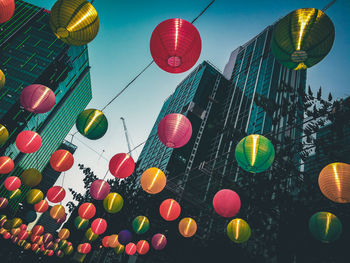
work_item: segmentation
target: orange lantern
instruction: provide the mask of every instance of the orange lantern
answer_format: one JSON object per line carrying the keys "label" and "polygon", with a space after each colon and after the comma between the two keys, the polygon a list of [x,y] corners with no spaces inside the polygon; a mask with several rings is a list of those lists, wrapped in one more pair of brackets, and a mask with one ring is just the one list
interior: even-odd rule
{"label": "orange lantern", "polygon": [[68,239],[70,235],[70,231],[66,228],[63,228],[59,231],[58,236],[59,238],[63,240],[67,239],[67,237]]}
{"label": "orange lantern", "polygon": [[79,207],[78,212],[79,216],[84,219],[90,219],[95,216],[96,210],[95,206],[91,203],[84,203]]}
{"label": "orange lantern", "polygon": [[14,164],[13,160],[9,157],[5,156],[1,156],[0,159],[0,174],[6,174],[11,172],[14,168]]}
{"label": "orange lantern", "polygon": [[150,194],[156,194],[162,191],[164,188],[166,184],[166,177],[164,173],[159,169],[154,167],[148,169],[142,174],[141,179],[141,185],[144,191]]}
{"label": "orange lantern", "polygon": [[50,164],[53,170],[57,171],[58,172],[63,172],[68,170],[73,166],[74,162],[74,158],[72,154],[69,151],[61,149],[56,151],[55,151],[50,158]]}
{"label": "orange lantern", "polygon": [[137,250],[137,253],[141,255],[145,255],[149,250],[150,247],[148,242],[145,240],[142,240],[138,241],[138,242],[136,246]]}
{"label": "orange lantern", "polygon": [[195,220],[191,218],[187,217],[188,218],[183,218],[179,223],[179,231],[182,236],[187,237],[185,238],[191,237],[196,233],[197,229],[197,225]]}
{"label": "orange lantern", "polygon": [[118,240],[118,235],[114,234],[114,235],[109,236],[108,241],[108,246],[112,248],[114,248],[118,246],[119,245],[120,245],[119,241]]}
{"label": "orange lantern", "polygon": [[50,210],[50,214],[51,218],[55,219],[55,220],[59,219],[65,215],[65,208],[61,205],[57,205],[53,206]]}
{"label": "orange lantern", "polygon": [[332,163],[323,168],[319,176],[318,180],[320,189],[324,196],[336,203],[350,203],[350,165],[345,163]]}

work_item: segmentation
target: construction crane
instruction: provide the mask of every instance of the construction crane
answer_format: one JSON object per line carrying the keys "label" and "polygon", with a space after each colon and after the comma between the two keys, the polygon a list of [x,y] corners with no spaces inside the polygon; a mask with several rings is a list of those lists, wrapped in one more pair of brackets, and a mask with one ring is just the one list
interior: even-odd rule
{"label": "construction crane", "polygon": [[125,134],[126,139],[127,143],[130,156],[132,157],[131,151],[131,147],[130,143],[127,129],[126,125],[125,120],[122,116],[120,119],[122,120]]}

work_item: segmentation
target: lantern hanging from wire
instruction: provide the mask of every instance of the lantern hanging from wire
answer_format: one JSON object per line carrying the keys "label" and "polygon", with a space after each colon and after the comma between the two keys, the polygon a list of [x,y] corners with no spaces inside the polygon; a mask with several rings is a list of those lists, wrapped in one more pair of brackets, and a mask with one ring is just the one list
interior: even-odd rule
{"label": "lantern hanging from wire", "polygon": [[150,225],[148,218],[144,216],[138,216],[133,220],[132,225],[133,229],[136,234],[142,234],[146,233],[149,229]]}
{"label": "lantern hanging from wire", "polygon": [[13,0],[0,0],[0,23],[4,23],[11,19],[15,11],[15,1]]}
{"label": "lantern hanging from wire", "polygon": [[49,207],[48,202],[45,200],[41,200],[41,201],[35,204],[34,206],[34,210],[39,213],[43,213],[47,211]]}
{"label": "lantern hanging from wire", "polygon": [[105,236],[102,240],[102,243],[103,247],[107,247],[105,248],[109,247],[108,240],[109,240],[109,236]]}
{"label": "lantern hanging from wire", "polygon": [[14,168],[14,164],[13,160],[9,157],[5,156],[1,156],[0,159],[0,174],[7,174],[11,172]]}
{"label": "lantern hanging from wire", "polygon": [[49,201],[53,203],[58,203],[62,201],[65,198],[66,192],[63,187],[59,186],[54,186],[50,188],[47,193],[46,196]]}
{"label": "lantern hanging from wire", "polygon": [[84,219],[90,219],[95,216],[96,210],[95,206],[91,203],[84,203],[79,207],[78,212],[79,216]]}
{"label": "lantern hanging from wire", "polygon": [[96,200],[103,200],[110,192],[110,186],[108,182],[103,180],[95,180],[91,185],[89,191],[92,198]]}
{"label": "lantern hanging from wire", "polygon": [[323,11],[313,8],[301,8],[290,13],[280,20],[277,23],[274,27],[271,46],[272,52],[279,63],[288,68],[296,70],[306,69],[318,63],[328,54],[332,47],[335,36],[335,29],[331,20]]}
{"label": "lantern hanging from wire", "polygon": [[309,223],[309,227],[310,231],[314,238],[324,243],[330,243],[335,241],[338,240],[341,235],[342,231],[342,224],[340,220],[333,214],[329,212],[317,212],[319,213],[316,213],[310,218]]}
{"label": "lantern hanging from wire", "polygon": [[181,114],[177,113],[173,113],[166,116],[159,122],[157,131],[158,137],[162,143],[166,146],[170,148],[178,148],[182,147],[187,144],[190,139],[192,135],[192,127],[191,123],[187,117]]}
{"label": "lantern hanging from wire", "polygon": [[27,111],[35,113],[45,113],[50,111],[54,106],[56,102],[56,98],[54,92],[49,88],[43,85],[38,84],[35,84],[28,86],[22,90],[20,97],[20,102],[21,106],[25,108]]}
{"label": "lantern hanging from wire", "polygon": [[117,193],[111,192],[113,193],[109,193],[105,199],[103,201],[103,206],[106,211],[106,212],[111,213],[113,214],[118,212],[122,209],[124,201],[123,200],[122,196]]}
{"label": "lantern hanging from wire", "polygon": [[5,209],[7,207],[8,203],[8,202],[7,198],[1,197],[0,198],[0,209]]}
{"label": "lantern hanging from wire", "polygon": [[162,22],[155,28],[152,34],[150,42],[150,49],[153,59],[158,66],[165,71],[171,73],[181,73],[186,71],[193,67],[199,58],[201,51],[201,38],[199,33],[195,26],[187,21],[179,18],[172,18],[174,19],[169,19]]}
{"label": "lantern hanging from wire", "polygon": [[159,211],[162,218],[167,221],[172,221],[176,220],[179,216],[181,212],[181,207],[178,202],[177,202],[173,199],[167,199],[163,201],[160,206]]}
{"label": "lantern hanging from wire", "polygon": [[153,167],[148,169],[141,175],[140,182],[141,180],[141,185],[144,191],[150,194],[156,194],[162,191],[166,185],[166,176],[160,169]]}
{"label": "lantern hanging from wire", "polygon": [[92,41],[96,36],[99,30],[99,18],[96,10],[91,3],[85,0],[58,0],[54,5],[51,10],[50,17],[50,26],[55,36],[67,44],[77,46],[85,45]]}
{"label": "lantern hanging from wire", "polygon": [[236,218],[229,222],[229,224],[227,226],[227,234],[230,239],[236,243],[243,243],[247,241],[248,241],[251,235],[251,230],[249,225],[245,220],[238,218]]}
{"label": "lantern hanging from wire", "polygon": [[26,224],[22,224],[20,227],[21,230],[27,230],[27,225]]}
{"label": "lantern hanging from wire", "polygon": [[[32,236],[41,236],[44,232],[44,227],[41,225],[35,225],[32,229]],[[36,241],[31,241],[34,242]]]}
{"label": "lantern hanging from wire", "polygon": [[140,255],[144,255],[148,252],[150,247],[149,244],[146,240],[141,240],[139,241],[138,242],[136,246],[138,255],[139,254]]}
{"label": "lantern hanging from wire", "polygon": [[134,171],[135,167],[135,163],[133,159],[129,154],[124,153],[120,153],[115,155],[111,158],[111,159],[109,163],[109,170],[112,175],[117,178],[121,179],[129,177]]}
{"label": "lantern hanging from wire", "polygon": [[123,230],[119,232],[118,237],[118,242],[123,245],[125,245],[132,241],[132,235],[130,231],[128,230]]}
{"label": "lantern hanging from wire", "polygon": [[154,249],[157,250],[161,250],[165,248],[163,247],[165,247],[167,243],[167,239],[166,239],[165,235],[158,233],[159,234],[155,234],[152,238],[152,239],[151,243]]}
{"label": "lantern hanging from wire", "polygon": [[235,151],[235,155],[237,162],[240,167],[246,171],[253,173],[257,173],[262,172],[268,169],[272,164],[274,160],[275,155],[275,151],[273,146],[270,140],[265,137],[261,135],[254,134],[244,137],[237,145]]}
{"label": "lantern hanging from wire", "polygon": [[50,210],[50,215],[52,219],[56,220],[64,216],[65,214],[65,208],[61,205],[57,205],[53,206]]}
{"label": "lantern hanging from wire", "polygon": [[77,250],[79,253],[84,254],[88,254],[91,250],[91,245],[88,243],[84,243],[79,245],[78,244]]}
{"label": "lantern hanging from wire", "polygon": [[0,146],[4,144],[8,139],[9,137],[9,133],[7,129],[4,125],[0,124]]}
{"label": "lantern hanging from wire", "polygon": [[131,242],[129,243],[125,246],[125,253],[128,255],[133,255],[135,254],[137,249],[135,244]]}
{"label": "lantern hanging from wire", "polygon": [[18,199],[21,195],[22,193],[20,189],[15,189],[17,190],[11,191],[9,193],[9,198],[7,199],[11,200],[15,200]]}
{"label": "lantern hanging from wire", "polygon": [[77,216],[74,221],[74,223],[75,227],[79,230],[83,230],[87,228],[89,225],[89,221],[88,219],[84,219],[79,216]]}
{"label": "lantern hanging from wire", "polygon": [[337,163],[332,163],[323,168],[319,176],[318,181],[320,189],[323,195],[332,201],[338,203],[350,203],[350,165],[345,163]]}
{"label": "lantern hanging from wire", "polygon": [[36,220],[37,216],[36,212],[31,210],[29,211],[25,214],[25,218],[26,222],[31,223],[29,222],[34,222]]}
{"label": "lantern hanging from wire", "polygon": [[5,239],[9,239],[11,236],[12,235],[8,232],[5,232],[3,235],[4,240]]}
{"label": "lantern hanging from wire", "polygon": [[183,218],[179,223],[179,231],[181,235],[187,238],[191,237],[196,234],[197,229],[197,225],[195,220],[191,218],[187,217],[188,218]]}
{"label": "lantern hanging from wire", "polygon": [[114,248],[113,249],[116,255],[117,254],[118,255],[123,253],[125,249],[126,248],[122,245],[120,244]]}
{"label": "lantern hanging from wire", "polygon": [[41,190],[37,189],[32,189],[27,193],[26,198],[26,200],[28,204],[34,205],[38,203],[42,200],[43,200],[44,196],[43,192]]}
{"label": "lantern hanging from wire", "polygon": [[222,189],[216,193],[213,199],[213,206],[216,213],[223,217],[229,218],[235,216],[239,211],[240,210],[241,204],[240,198],[237,193],[229,189]]}
{"label": "lantern hanging from wire", "polygon": [[70,233],[69,229],[65,228],[63,228],[59,231],[58,236],[59,238],[63,240],[65,240],[69,238],[70,234]]}
{"label": "lantern hanging from wire", "polygon": [[20,178],[19,178],[16,176],[11,176],[5,179],[7,180],[4,181],[4,185],[5,187],[8,191],[12,191],[16,190],[21,186],[21,182]]}
{"label": "lantern hanging from wire", "polygon": [[51,155],[50,160],[50,164],[53,170],[57,171],[58,172],[63,172],[68,170],[73,166],[74,162],[74,158],[72,154],[69,151],[61,149],[56,151]]}
{"label": "lantern hanging from wire", "polygon": [[37,251],[35,250],[40,249],[38,244],[36,243],[35,243],[31,245],[32,249],[32,251]]}
{"label": "lantern hanging from wire", "polygon": [[16,145],[19,151],[23,153],[33,153],[40,149],[42,142],[41,138],[39,134],[33,131],[27,130],[20,132],[17,136],[16,141]]}
{"label": "lantern hanging from wire", "polygon": [[101,218],[98,218],[96,219],[92,222],[91,227],[92,232],[98,235],[102,234],[106,231],[107,227],[107,223],[106,220],[105,220]]}
{"label": "lantern hanging from wire", "polygon": [[42,179],[42,175],[40,171],[34,168],[30,168],[25,170],[24,170],[21,175],[21,180],[23,184],[29,187],[34,187],[40,184],[40,183]]}
{"label": "lantern hanging from wire", "polygon": [[108,238],[107,243],[108,247],[114,248],[118,246],[119,245],[120,245],[119,241],[118,240],[118,235],[114,234],[115,235],[110,235]]}
{"label": "lantern hanging from wire", "polygon": [[78,115],[76,122],[76,126],[78,131],[84,136],[89,139],[94,140],[100,139],[100,138],[104,136],[107,131],[108,127],[108,123],[107,119],[103,113],[102,111],[95,109],[86,109]]}

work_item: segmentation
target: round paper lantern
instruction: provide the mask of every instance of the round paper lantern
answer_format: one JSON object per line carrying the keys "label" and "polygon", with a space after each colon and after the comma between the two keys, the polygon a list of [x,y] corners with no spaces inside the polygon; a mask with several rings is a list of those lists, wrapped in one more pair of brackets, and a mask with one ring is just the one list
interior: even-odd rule
{"label": "round paper lantern", "polygon": [[84,219],[90,219],[95,216],[96,210],[95,206],[91,203],[84,203],[79,207],[78,212],[79,216]]}
{"label": "round paper lantern", "polygon": [[141,179],[141,185],[144,191],[150,194],[156,194],[162,191],[164,188],[166,184],[166,176],[160,169],[153,167],[148,169],[142,174],[140,181]]}
{"label": "round paper lantern", "polygon": [[7,207],[8,203],[8,202],[7,198],[1,197],[0,198],[0,209],[3,209]]}
{"label": "round paper lantern", "polygon": [[[32,229],[32,236],[41,236],[44,232],[44,227],[40,225],[35,225]],[[34,242],[33,240],[32,242]]]}
{"label": "round paper lantern", "polygon": [[185,20],[178,18],[166,20],[159,24],[155,29],[152,34],[150,42],[150,49],[153,59],[158,66],[165,71],[171,73],[181,73],[186,71],[193,67],[199,58],[201,51],[201,38],[199,33],[195,26]]}
{"label": "round paper lantern", "polygon": [[123,245],[125,245],[132,241],[132,235],[130,231],[126,230],[123,230],[119,232],[118,237],[118,242]]}
{"label": "round paper lantern", "polygon": [[36,212],[32,211],[28,211],[25,216],[26,223],[27,222],[29,223],[35,221],[37,217],[37,216]]}
{"label": "round paper lantern", "polygon": [[185,238],[191,237],[196,234],[197,229],[197,225],[195,220],[191,218],[187,217],[188,218],[183,218],[179,223],[179,231],[182,236],[187,237]]}
{"label": "round paper lantern", "polygon": [[31,248],[31,244],[30,243],[27,243],[26,245],[25,243],[24,250],[29,250]]}
{"label": "round paper lantern", "polygon": [[236,243],[243,243],[249,240],[249,239],[251,235],[251,231],[250,227],[247,222],[242,219],[236,218],[229,222],[229,224],[227,226],[227,234],[230,239]]}
{"label": "round paper lantern", "polygon": [[84,254],[88,254],[91,250],[91,245],[88,243],[84,243],[79,245],[78,244],[77,251],[80,253]]}
{"label": "round paper lantern", "polygon": [[149,250],[150,247],[148,242],[145,240],[142,240],[138,241],[138,242],[136,246],[137,250],[137,253],[141,255],[145,255]]}
{"label": "round paper lantern", "polygon": [[9,192],[9,198],[10,200],[14,200],[18,199],[21,195],[21,190],[19,189],[12,191]]}
{"label": "round paper lantern", "polygon": [[47,233],[43,235],[43,243],[46,244],[52,241],[53,239],[53,238],[52,234],[48,233]]}
{"label": "round paper lantern", "polygon": [[41,138],[39,134],[33,131],[27,130],[20,132],[17,136],[16,141],[16,145],[20,152],[25,153],[33,153],[40,149],[42,142]]}
{"label": "round paper lantern", "polygon": [[43,213],[47,211],[49,207],[48,202],[46,200],[42,200],[40,201],[34,205],[34,210],[39,213]]}
{"label": "round paper lantern", "polygon": [[106,220],[105,220],[101,218],[98,218],[96,219],[92,222],[91,227],[92,232],[93,232],[98,235],[102,234],[106,231],[107,227],[107,223]]}
{"label": "round paper lantern", "polygon": [[105,236],[102,240],[102,245],[107,248],[108,246],[109,248],[108,240],[109,242],[109,236]]}
{"label": "round paper lantern", "polygon": [[34,168],[30,168],[23,171],[21,175],[21,180],[23,184],[29,187],[34,187],[40,184],[40,183],[42,179],[42,174],[38,170]]}
{"label": "round paper lantern", "polygon": [[176,220],[179,216],[181,212],[181,208],[178,202],[177,202],[173,199],[167,199],[163,201],[160,206],[159,211],[162,218],[167,221],[172,221]]}
{"label": "round paper lantern", "polygon": [[35,250],[39,249],[39,245],[37,243],[33,243],[35,244],[32,244],[32,251],[37,251]]}
{"label": "round paper lantern", "polygon": [[237,193],[229,189],[225,189],[218,191],[215,195],[213,199],[213,206],[216,213],[223,217],[227,218],[232,217],[236,215],[240,209],[241,205],[241,202],[239,197]]}
{"label": "round paper lantern", "polygon": [[345,163],[341,163],[332,163],[323,168],[319,176],[318,182],[321,191],[323,195],[334,202],[339,203],[350,203],[350,165]]}
{"label": "round paper lantern", "polygon": [[67,44],[77,46],[79,46],[87,44],[95,38],[98,32],[99,28],[99,20],[97,12],[91,3],[85,0],[58,0],[54,5],[51,10],[50,21],[50,26],[55,36]]}
{"label": "round paper lantern", "polygon": [[3,234],[3,238],[5,239],[9,239],[11,236],[12,235],[8,232],[7,232]]}
{"label": "round paper lantern", "polygon": [[86,232],[85,235],[86,239],[91,242],[96,240],[98,238],[98,234],[95,234],[90,227]]}
{"label": "round paper lantern", "polygon": [[182,147],[187,144],[190,139],[192,135],[192,127],[191,123],[187,117],[181,114],[173,113],[166,116],[162,119],[158,125],[158,129],[157,131],[158,137],[162,143],[166,146],[170,148],[178,148]]}
{"label": "round paper lantern", "polygon": [[122,208],[124,203],[123,198],[117,193],[112,193],[109,193],[105,199],[103,201],[103,206],[105,210],[109,213],[115,213],[119,212]]}
{"label": "round paper lantern", "polygon": [[118,255],[123,253],[125,249],[125,247],[123,245],[119,244],[118,246],[113,249],[116,254]]}
{"label": "round paper lantern", "polygon": [[67,240],[60,240],[58,244],[59,249],[63,250],[64,249],[68,246],[67,242],[68,244]]}
{"label": "round paper lantern", "polygon": [[136,245],[133,243],[131,242],[127,244],[125,248],[125,253],[128,255],[134,255],[136,252]]}
{"label": "round paper lantern", "polygon": [[275,26],[272,38],[272,42],[271,46],[272,52],[279,63],[288,68],[296,70],[305,69],[311,67],[319,62],[328,54],[332,47],[335,36],[335,31],[334,26],[331,20],[323,11],[313,8],[301,8],[290,13],[279,21]]}
{"label": "round paper lantern", "polygon": [[253,173],[257,173],[262,172],[268,169],[272,164],[274,160],[275,155],[275,151],[273,146],[270,140],[265,137],[261,135],[254,134],[244,137],[237,145],[235,151],[235,156],[239,166],[246,171]]}
{"label": "round paper lantern", "polygon": [[310,218],[309,223],[309,228],[312,235],[318,240],[324,243],[330,243],[336,241],[341,236],[342,230],[342,224],[340,220],[333,214],[328,212],[320,212],[316,213]]}
{"label": "round paper lantern", "polygon": [[11,231],[12,236],[17,236],[21,231],[22,230],[18,227],[16,228],[12,228]]}
{"label": "round paper lantern", "polygon": [[49,241],[51,242],[47,242],[45,245],[45,248],[48,249],[52,249],[54,245],[53,241]]}
{"label": "round paper lantern", "polygon": [[120,153],[115,155],[111,158],[111,159],[109,163],[109,170],[111,174],[115,177],[120,179],[128,177],[133,173],[135,168],[135,164],[133,158],[128,154],[124,153]]}
{"label": "round paper lantern", "polygon": [[67,256],[72,254],[74,250],[73,246],[67,246],[64,250],[64,254],[67,255]]}
{"label": "round paper lantern", "polygon": [[50,214],[51,218],[54,218],[52,219],[56,220],[64,216],[65,214],[65,208],[61,205],[57,205],[53,206],[50,210]]}
{"label": "round paper lantern", "polygon": [[114,248],[118,246],[119,244],[120,246],[120,244],[118,240],[118,235],[114,235],[116,234],[109,236],[107,241],[108,247]]}
{"label": "round paper lantern", "polygon": [[56,220],[57,225],[58,224],[61,224],[66,221],[67,217],[67,213],[65,213],[62,217]]}
{"label": "round paper lantern", "polygon": [[74,162],[74,158],[72,154],[69,151],[61,149],[56,151],[52,154],[52,155],[50,159],[50,164],[53,170],[57,171],[58,172],[63,172],[68,170],[73,166]]}
{"label": "round paper lantern", "polygon": [[0,23],[4,23],[11,19],[12,15],[13,16],[15,9],[15,1],[13,0],[0,0]]}
{"label": "round paper lantern", "polygon": [[9,191],[13,191],[17,189],[21,186],[21,181],[18,177],[14,176],[11,176],[5,179],[7,180],[4,181],[4,185],[7,190]]}
{"label": "round paper lantern", "polygon": [[143,234],[148,231],[148,230],[150,226],[148,218],[144,216],[138,216],[133,220],[132,224],[133,230],[138,234]]}
{"label": "round paper lantern", "polygon": [[69,238],[70,234],[70,232],[67,228],[63,228],[59,231],[58,236],[59,238],[64,240]]}
{"label": "round paper lantern", "polygon": [[6,229],[1,227],[0,230],[0,235],[2,235],[7,232]]}
{"label": "round paper lantern", "polygon": [[46,255],[50,256],[53,256],[54,252],[53,250],[49,250],[48,254]]}
{"label": "round paper lantern", "polygon": [[48,191],[46,196],[49,201],[53,203],[58,203],[62,201],[65,198],[66,192],[63,187],[59,186],[52,186]]}
{"label": "round paper lantern", "polygon": [[21,106],[25,108],[27,111],[35,113],[45,113],[51,110],[54,106],[56,102],[56,98],[54,92],[49,88],[43,85],[38,84],[35,84],[28,86],[22,90],[20,97],[20,102]]}
{"label": "round paper lantern", "polygon": [[33,205],[39,203],[42,199],[43,201],[44,196],[41,190],[37,189],[32,189],[27,193],[26,200],[28,204],[32,204]]}
{"label": "round paper lantern", "polygon": [[74,221],[74,224],[77,229],[80,230],[86,229],[89,225],[89,221],[88,219],[84,219],[79,216],[77,216]]}
{"label": "round paper lantern", "polygon": [[9,157],[5,156],[1,156],[0,159],[0,174],[7,174],[11,172],[14,168],[14,164],[13,160]]}
{"label": "round paper lantern", "polygon": [[110,192],[110,187],[109,183],[103,180],[96,180],[91,184],[90,189],[90,194],[93,199],[98,200],[103,200]]}
{"label": "round paper lantern", "polygon": [[159,234],[155,234],[152,238],[152,242],[151,240],[152,245],[155,250],[160,250],[164,249],[165,245],[166,247],[167,241],[166,237],[162,234],[158,233]]}
{"label": "round paper lantern", "polygon": [[21,230],[18,236],[20,240],[26,240],[27,239],[29,235],[27,231],[25,230]]}
{"label": "round paper lantern", "polygon": [[15,236],[12,236],[11,240],[12,238],[12,243],[14,243],[14,244],[18,242],[19,240],[19,238]]}
{"label": "round paper lantern", "polygon": [[27,225],[26,224],[22,224],[20,227],[20,230],[27,230]]}
{"label": "round paper lantern", "polygon": [[[9,137],[9,133],[6,127],[1,124],[0,125],[0,146],[4,144],[8,139]],[[1,88],[1,74],[0,75],[0,90]],[[1,72],[1,69],[0,71]]]}
{"label": "round paper lantern", "polygon": [[77,129],[81,134],[87,138],[92,140],[96,140],[104,136],[104,135],[107,131],[108,127],[108,123],[107,119],[103,113],[102,111],[95,109],[87,109],[80,113],[77,118],[76,125]]}

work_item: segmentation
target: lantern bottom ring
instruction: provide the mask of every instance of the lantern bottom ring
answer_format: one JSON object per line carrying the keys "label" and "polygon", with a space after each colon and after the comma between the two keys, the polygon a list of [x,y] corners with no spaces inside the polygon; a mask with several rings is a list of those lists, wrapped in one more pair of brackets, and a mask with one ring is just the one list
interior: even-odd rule
{"label": "lantern bottom ring", "polygon": [[167,62],[169,66],[174,68],[178,67],[182,64],[181,57],[177,56],[172,56],[170,57],[169,57]]}
{"label": "lantern bottom ring", "polygon": [[167,142],[164,144],[168,147],[173,148],[175,147],[175,144],[171,142]]}

